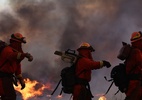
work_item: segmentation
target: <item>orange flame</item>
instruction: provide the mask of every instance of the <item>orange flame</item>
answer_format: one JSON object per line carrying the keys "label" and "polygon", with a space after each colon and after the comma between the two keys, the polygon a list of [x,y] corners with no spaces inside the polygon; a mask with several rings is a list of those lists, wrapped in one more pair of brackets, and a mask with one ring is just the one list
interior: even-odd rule
{"label": "orange flame", "polygon": [[26,85],[26,86],[22,91],[20,85],[18,85],[18,87],[13,86],[15,87],[15,90],[19,91],[22,95],[23,100],[29,100],[27,99],[32,98],[37,96],[41,96],[43,92],[44,89],[50,89],[51,85],[51,84],[48,83],[47,85],[41,84],[42,85],[39,89],[35,89],[35,86],[39,84],[40,83],[34,80],[35,81],[31,81],[30,79],[26,79],[24,80]]}
{"label": "orange flame", "polygon": [[107,100],[105,96],[101,96],[98,100]]}

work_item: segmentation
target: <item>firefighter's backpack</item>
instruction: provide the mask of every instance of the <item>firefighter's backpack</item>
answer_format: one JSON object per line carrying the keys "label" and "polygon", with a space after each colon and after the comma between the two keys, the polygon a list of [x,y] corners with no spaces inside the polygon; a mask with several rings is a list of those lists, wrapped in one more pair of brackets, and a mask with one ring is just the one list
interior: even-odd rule
{"label": "firefighter's backpack", "polygon": [[74,64],[70,67],[66,67],[62,69],[61,73],[62,87],[62,91],[65,93],[69,94],[73,93],[73,88],[76,83],[76,79],[75,70],[76,65],[75,67],[76,64]]}
{"label": "firefighter's backpack", "polygon": [[126,68],[124,63],[119,63],[121,64],[117,65],[112,69],[111,74],[111,78],[112,78],[114,83],[117,88],[118,86],[119,92],[120,90],[123,94],[126,90],[127,91],[128,86],[129,82],[129,79],[126,73]]}
{"label": "firefighter's backpack", "polygon": [[106,81],[112,82],[107,91],[105,94],[106,95],[109,91],[113,84],[115,84],[115,85],[118,89],[118,91],[114,94],[116,95],[120,90],[123,94],[126,90],[127,92],[127,90],[129,83],[129,79],[126,73],[126,69],[125,65],[126,67],[125,63],[120,63],[114,67],[113,68],[111,71],[110,75],[111,79]]}
{"label": "firefighter's backpack", "polygon": [[4,41],[0,40],[0,54],[2,51],[7,45]]}
{"label": "firefighter's backpack", "polygon": [[61,96],[62,92],[63,92],[67,94],[72,94],[73,92],[73,88],[76,83],[77,79],[75,72],[76,66],[76,65],[78,61],[81,57],[78,57],[75,63],[71,63],[73,64],[69,67],[66,67],[62,69],[60,74],[61,78],[53,92],[51,94],[52,96],[60,84],[61,82],[62,88],[60,94]]}

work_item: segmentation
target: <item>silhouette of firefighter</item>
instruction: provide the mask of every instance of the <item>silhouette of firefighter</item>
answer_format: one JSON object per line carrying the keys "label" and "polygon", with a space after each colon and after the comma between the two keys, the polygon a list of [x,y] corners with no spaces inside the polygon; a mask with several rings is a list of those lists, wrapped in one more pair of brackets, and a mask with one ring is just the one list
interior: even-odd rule
{"label": "silhouette of firefighter", "polygon": [[89,82],[91,81],[91,70],[103,68],[105,65],[108,69],[111,65],[108,61],[102,60],[104,61],[94,61],[92,57],[92,54],[91,53],[95,51],[93,47],[88,43],[82,43],[78,49],[76,50],[79,52],[79,56],[81,56],[81,57],[78,61],[76,67],[76,75],[78,78],[77,84],[74,86],[73,95],[73,100],[91,100],[93,97],[93,95],[91,94]]}
{"label": "silhouette of firefighter", "polygon": [[3,49],[0,55],[0,92],[1,100],[16,100],[16,94],[13,86],[13,82],[16,86],[17,84],[16,79],[18,79],[18,81],[19,81],[21,85],[21,89],[24,89],[25,87],[25,83],[22,76],[21,67],[21,62],[25,57],[30,61],[34,60],[33,59],[33,57],[28,53],[24,53],[22,49],[22,43],[26,43],[25,37],[23,37],[23,35],[19,33],[14,33],[13,35],[12,33],[10,40],[10,44]]}
{"label": "silhouette of firefighter", "polygon": [[131,36],[131,37],[130,41],[131,40],[132,49],[130,54],[126,61],[126,71],[128,75],[130,80],[129,84],[128,89],[125,93],[126,93],[126,99],[124,100],[142,100],[142,32],[133,32]]}

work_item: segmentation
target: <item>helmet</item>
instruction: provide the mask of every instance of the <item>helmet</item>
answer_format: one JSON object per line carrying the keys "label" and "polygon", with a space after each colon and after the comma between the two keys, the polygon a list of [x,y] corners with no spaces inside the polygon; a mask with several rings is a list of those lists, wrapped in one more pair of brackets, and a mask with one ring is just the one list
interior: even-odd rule
{"label": "helmet", "polygon": [[95,50],[89,43],[83,42],[85,43],[82,43],[78,49],[78,50],[81,49],[90,49],[93,53]]}
{"label": "helmet", "polygon": [[140,31],[138,32],[133,32],[131,36],[131,40],[130,38],[131,42],[135,42],[142,39],[142,32]]}
{"label": "helmet", "polygon": [[25,37],[22,37],[24,36],[20,33],[15,33],[11,35],[11,39],[17,41],[17,42],[26,43]]}

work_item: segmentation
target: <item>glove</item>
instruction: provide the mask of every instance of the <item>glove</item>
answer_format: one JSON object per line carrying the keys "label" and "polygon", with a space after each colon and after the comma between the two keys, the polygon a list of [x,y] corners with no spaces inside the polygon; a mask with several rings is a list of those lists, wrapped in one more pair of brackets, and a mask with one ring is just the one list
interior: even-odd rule
{"label": "glove", "polygon": [[107,61],[103,60],[103,66],[106,66],[107,68],[111,67],[111,64]]}
{"label": "glove", "polygon": [[21,77],[17,79],[19,80],[21,86],[21,90],[25,88],[25,83],[23,78]]}
{"label": "glove", "polygon": [[29,62],[30,60],[30,63],[33,59],[33,57],[30,53],[26,53],[25,55],[26,59],[27,57]]}

